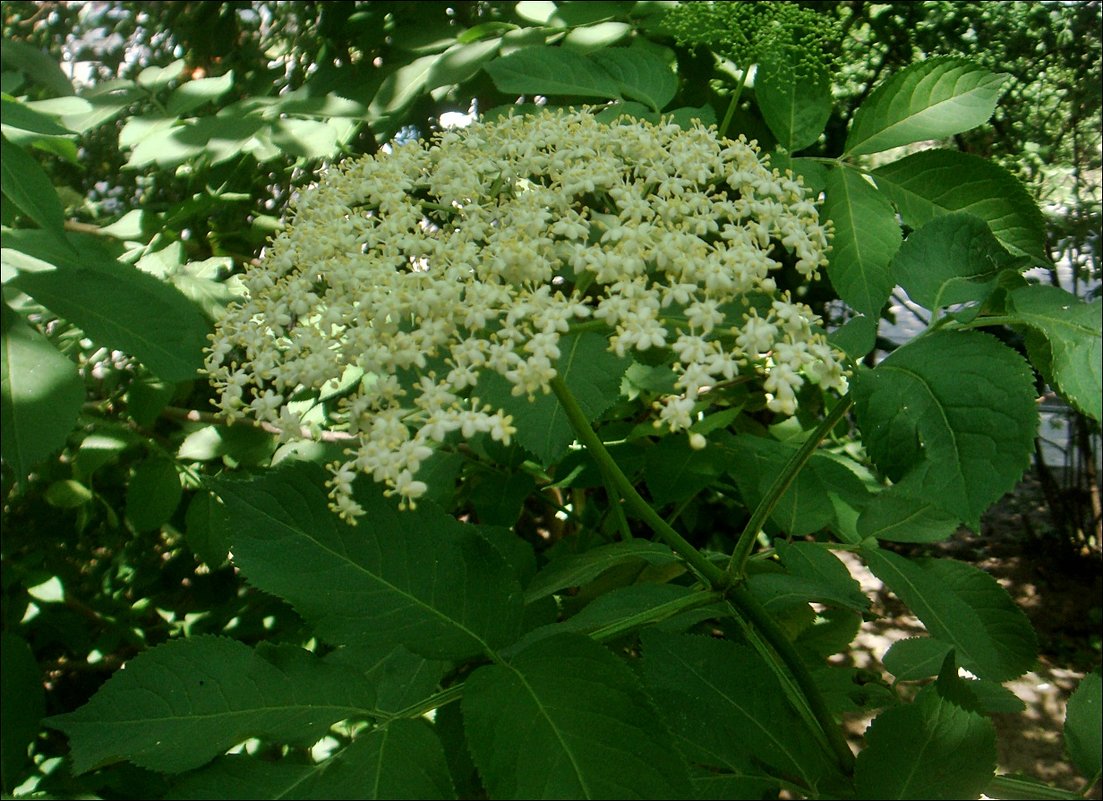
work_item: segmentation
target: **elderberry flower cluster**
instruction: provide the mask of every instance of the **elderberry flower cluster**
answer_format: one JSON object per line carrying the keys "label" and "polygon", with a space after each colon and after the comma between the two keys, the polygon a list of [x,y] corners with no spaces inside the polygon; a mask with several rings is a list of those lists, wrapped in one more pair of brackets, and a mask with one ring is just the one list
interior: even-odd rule
{"label": "elderberry flower cluster", "polygon": [[586,111],[559,111],[447,130],[429,147],[415,141],[374,156],[346,162],[297,199],[293,224],[274,238],[261,265],[245,275],[246,299],[230,308],[217,327],[206,361],[224,415],[249,415],[296,438],[310,421],[303,398],[327,398],[327,426],[339,426],[351,438],[345,461],[330,466],[331,505],[350,522],[362,513],[350,489],[356,476],[366,473],[409,506],[427,490],[418,469],[447,437],[486,435],[507,445],[515,430],[513,418],[479,398],[480,377],[490,372],[505,378],[519,397],[545,393],[556,374],[561,337],[579,327],[608,331],[610,350],[622,356],[654,349],[666,354],[677,377],[676,393],[658,401],[656,425],[688,431],[709,387],[738,377],[760,379],[770,410],[793,415],[797,391],[806,381],[842,391],[846,382],[840,361],[817,329],[813,311],[777,290],[773,277],[784,251],[800,273],[811,279],[825,263],[829,237],[799,179],[766,167],[753,143],[718,139],[714,129],[660,123],[602,124]]}

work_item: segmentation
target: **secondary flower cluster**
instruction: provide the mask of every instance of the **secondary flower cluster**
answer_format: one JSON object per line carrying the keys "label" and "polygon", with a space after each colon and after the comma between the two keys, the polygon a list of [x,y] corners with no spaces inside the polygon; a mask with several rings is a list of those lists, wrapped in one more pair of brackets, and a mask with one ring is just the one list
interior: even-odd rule
{"label": "secondary flower cluster", "polygon": [[845,390],[842,365],[819,332],[811,309],[778,292],[772,276],[786,250],[800,273],[812,278],[826,262],[827,233],[799,180],[766,167],[752,142],[721,140],[711,128],[641,123],[602,124],[587,112],[547,112],[445,132],[430,146],[409,142],[386,153],[346,162],[297,199],[294,222],[272,241],[261,266],[245,275],[248,296],[220,321],[206,360],[225,415],[251,415],[297,437],[304,426],[304,396],[329,396],[330,419],[354,437],[345,461],[330,466],[333,508],[350,521],[362,513],[350,490],[356,476],[365,472],[410,504],[428,489],[416,476],[422,464],[453,431],[466,439],[482,433],[507,444],[515,431],[512,418],[479,399],[480,376],[491,371],[510,381],[517,396],[547,392],[556,372],[560,337],[579,325],[608,329],[610,349],[620,355],[665,348],[677,375],[677,394],[660,400],[657,423],[675,431],[689,429],[707,388],[739,376],[760,376],[770,409],[792,415],[797,391],[805,381]]}

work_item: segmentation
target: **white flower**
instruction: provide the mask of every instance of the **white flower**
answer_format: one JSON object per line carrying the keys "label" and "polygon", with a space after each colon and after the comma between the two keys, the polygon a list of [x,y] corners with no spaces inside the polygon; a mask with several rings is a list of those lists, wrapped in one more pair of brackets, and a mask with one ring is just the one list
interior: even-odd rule
{"label": "white flower", "polygon": [[[220,320],[205,359],[221,408],[231,418],[245,413],[279,426],[290,437],[299,417],[287,404],[339,386],[339,401],[323,400],[328,422],[356,438],[329,481],[332,506],[347,521],[363,513],[351,494],[354,476],[367,473],[408,507],[428,489],[417,473],[436,446],[483,435],[508,445],[517,430],[511,417],[473,397],[488,372],[509,380],[514,394],[533,397],[549,390],[573,326],[602,327],[611,351],[627,358],[640,352],[673,366],[678,393],[659,399],[657,425],[687,431],[707,401],[704,389],[737,376],[762,379],[769,407],[782,415],[796,411],[796,391],[807,380],[829,389],[846,388],[839,356],[828,346],[809,307],[776,295],[777,253],[789,252],[800,274],[813,276],[826,264],[829,232],[799,181],[767,167],[753,143],[718,139],[715,129],[662,123],[600,124],[588,111],[547,111],[444,131],[429,146],[415,141],[333,168],[294,200],[294,223],[273,238],[260,265],[243,276],[249,295]],[[702,448],[706,438],[694,433],[689,444]],[[342,383],[351,369],[365,378]]]}

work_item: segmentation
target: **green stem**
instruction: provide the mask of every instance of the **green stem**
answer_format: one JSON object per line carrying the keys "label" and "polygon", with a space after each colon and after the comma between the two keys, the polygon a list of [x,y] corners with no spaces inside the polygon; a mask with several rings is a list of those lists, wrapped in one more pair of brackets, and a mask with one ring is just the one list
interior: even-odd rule
{"label": "green stem", "polygon": [[[763,656],[779,670],[788,669],[813,719],[811,723],[814,731],[820,732],[846,774],[852,773],[854,759],[842,734],[836,725],[807,667],[783,631],[757,602],[746,588],[710,561],[671,527],[639,494],[600,440],[580,406],[560,376],[556,376],[550,384],[576,434],[628,504],[645,523],[691,566],[712,589],[726,598],[741,622],[746,621],[760,633],[771,648],[762,650]],[[827,419],[837,414],[836,423],[851,403],[847,395]],[[827,434],[828,427],[817,441]]]}
{"label": "green stem", "polygon": [[619,467],[593,429],[586,415],[561,377],[557,376],[550,384],[576,434],[624,500],[643,521],[676,552],[714,589],[722,591],[730,584],[730,579],[722,570],[710,561],[668,524],[640,495],[631,482]]}
{"label": "green stem", "polygon": [[777,476],[752,514],[737,542],[727,569],[728,574],[736,578],[740,578],[745,574],[747,560],[760,531],[782,496],[822,441],[842,418],[853,403],[850,393],[844,396],[791,457]]}
{"label": "green stem", "polygon": [[[798,688],[803,699],[841,769],[849,776],[853,773],[854,757],[840,727],[836,723],[820,691],[806,665],[787,636],[745,586],[737,585],[728,590],[728,601],[762,636],[788,669]],[[769,661],[769,653],[764,653]]]}
{"label": "green stem", "polygon": [[709,591],[698,591],[645,610],[601,627],[590,632],[590,636],[599,642],[605,642],[616,638],[628,632],[646,625],[664,620],[677,613],[705,606],[722,600],[722,596],[717,592]]}
{"label": "green stem", "polygon": [[1001,799],[1080,799],[1082,796],[1074,792],[1053,787],[1034,779],[1010,775],[999,775],[994,777],[984,792],[985,796]]}
{"label": "green stem", "polygon": [[722,138],[726,136],[746,83],[749,72],[749,67],[742,70],[740,79],[735,89],[722,122],[718,130],[718,134]]}

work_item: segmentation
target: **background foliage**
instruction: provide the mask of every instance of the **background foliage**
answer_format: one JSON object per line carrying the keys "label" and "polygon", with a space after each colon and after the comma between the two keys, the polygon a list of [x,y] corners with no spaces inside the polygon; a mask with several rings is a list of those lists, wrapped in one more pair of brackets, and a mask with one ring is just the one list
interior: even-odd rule
{"label": "background foliage", "polygon": [[[1099,428],[1100,3],[815,3],[759,6],[752,21],[680,19],[669,2],[3,3],[3,754],[3,792],[99,797],[744,797],[774,793],[929,798],[1013,792],[1015,779],[993,780],[994,736],[986,714],[1014,706],[999,683],[1029,670],[1037,647],[1023,615],[988,576],[959,562],[905,559],[891,544],[941,540],[1011,489],[1032,457],[1033,398],[1050,390],[1070,405],[1070,460],[1060,474],[1033,456],[1051,505],[1053,545],[1098,561],[1100,508],[1095,444]],[[623,471],[692,545],[713,556],[755,547],[743,591],[799,651],[828,710],[823,716],[764,653],[787,648],[724,608],[666,544],[643,540],[651,523],[620,504],[566,422],[548,429],[546,407],[520,408],[520,447],[441,452],[433,464],[434,503],[401,515],[365,486],[374,537],[339,524],[325,506],[321,469],[341,442],[283,443],[262,427],[224,425],[210,410],[211,391],[198,372],[212,319],[240,293],[239,278],[283,220],[289,199],[328,163],[433,132],[452,116],[541,105],[607,104],[606,117],[700,119],[749,136],[823,195],[837,238],[828,276],[810,286],[782,277],[829,321],[836,342],[870,368],[854,379],[855,429],[834,419],[788,493],[774,481],[833,407],[810,394],[795,425],[776,425],[748,393],[702,425],[710,448],[693,452],[682,439],[639,436],[633,414],[670,381],[661,364],[610,364],[599,340],[568,383]],[[869,605],[825,543],[848,546],[920,617],[932,637],[895,644],[877,677],[826,669],[826,656],[845,651]],[[1067,751],[1088,782],[1099,775],[1099,674],[1090,674],[1068,708]],[[821,720],[861,709],[881,709],[853,766],[834,754]],[[883,359],[893,309],[920,316],[927,334]],[[978,428],[996,454],[946,450],[946,440]],[[924,754],[900,747],[936,724],[943,733]],[[920,387],[934,398],[925,413],[897,414]],[[784,35],[742,41],[731,34],[758,25]],[[986,316],[989,334],[964,329]]]}

